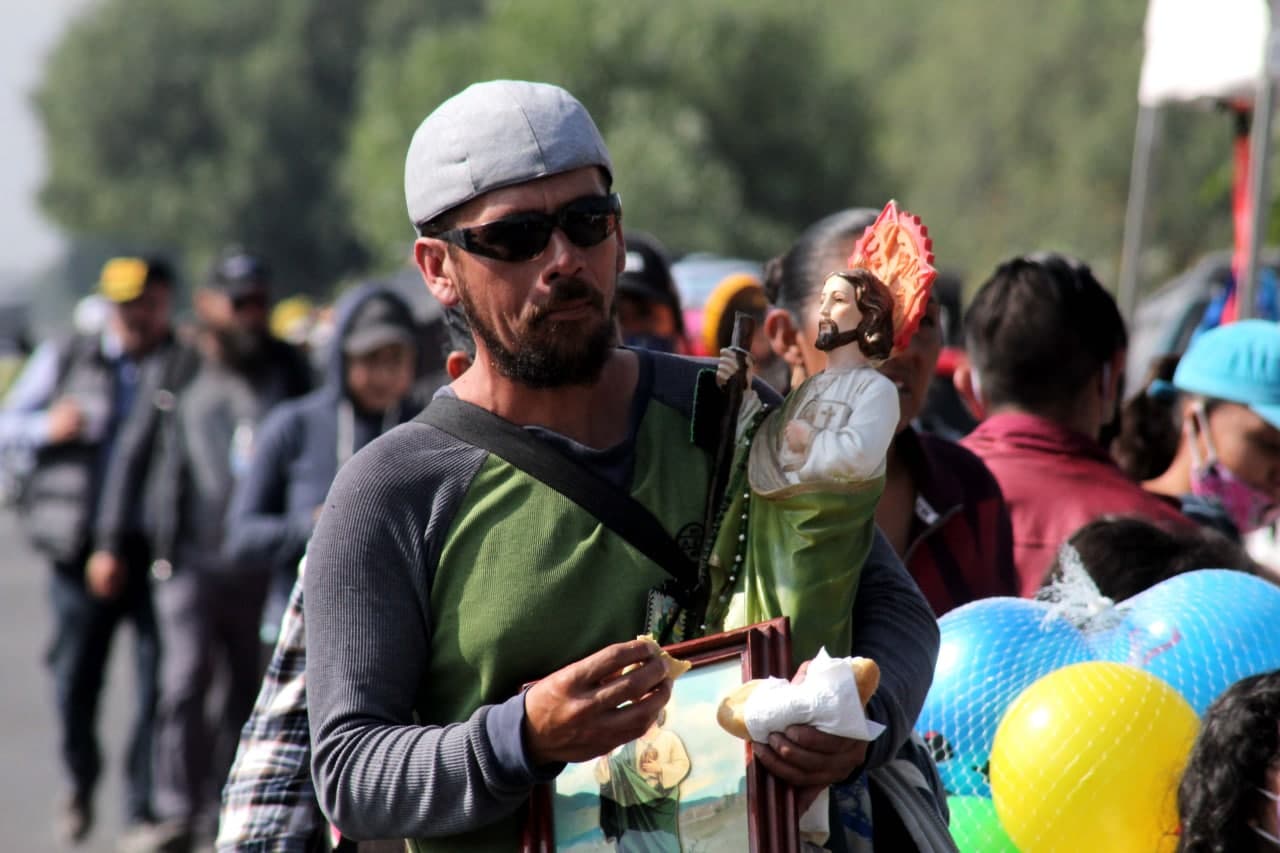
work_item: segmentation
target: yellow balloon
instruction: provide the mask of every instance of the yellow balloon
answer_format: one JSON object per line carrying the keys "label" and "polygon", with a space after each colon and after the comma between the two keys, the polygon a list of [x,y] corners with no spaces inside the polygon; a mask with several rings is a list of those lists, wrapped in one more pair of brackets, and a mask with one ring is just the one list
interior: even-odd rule
{"label": "yellow balloon", "polygon": [[990,757],[991,793],[1001,824],[1022,853],[1130,853],[1174,850],[1177,838],[1176,788],[1198,729],[1198,716],[1174,688],[1155,676],[1131,666],[1107,662],[1084,662],[1059,669],[1034,682],[1011,704],[997,730]]}

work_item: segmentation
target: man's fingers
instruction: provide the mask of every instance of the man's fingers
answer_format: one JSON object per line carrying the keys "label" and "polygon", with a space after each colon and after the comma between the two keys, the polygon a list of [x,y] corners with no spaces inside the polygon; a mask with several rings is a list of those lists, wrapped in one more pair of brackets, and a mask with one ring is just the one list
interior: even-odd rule
{"label": "man's fingers", "polygon": [[760,743],[753,743],[752,748],[754,756],[765,768],[771,774],[782,781],[795,786],[813,785],[813,780],[809,774],[794,767],[781,759],[769,745]]}
{"label": "man's fingers", "polygon": [[592,699],[603,708],[616,708],[626,702],[635,702],[658,687],[666,678],[666,669],[662,661],[655,657],[650,659],[638,667],[625,674],[606,682],[595,689]]}
{"label": "man's fingers", "polygon": [[808,774],[818,773],[827,770],[832,764],[832,754],[807,749],[797,744],[782,734],[774,733],[769,736],[768,745],[776,756],[791,767]]}
{"label": "man's fingers", "polygon": [[612,676],[616,676],[620,671],[631,664],[643,662],[655,657],[653,645],[646,640],[634,640],[610,645],[589,656],[578,663],[579,670],[576,674],[589,684],[597,684]]}
{"label": "man's fingers", "polygon": [[783,733],[787,740],[808,751],[826,754],[840,754],[855,750],[860,742],[852,739],[826,733],[808,725],[791,725]]}
{"label": "man's fingers", "polygon": [[663,679],[652,691],[628,705],[607,712],[610,716],[610,725],[625,731],[634,731],[634,734],[624,739],[621,743],[634,739],[644,733],[657,717],[659,712],[664,708],[670,699],[672,687],[672,682],[668,679]]}

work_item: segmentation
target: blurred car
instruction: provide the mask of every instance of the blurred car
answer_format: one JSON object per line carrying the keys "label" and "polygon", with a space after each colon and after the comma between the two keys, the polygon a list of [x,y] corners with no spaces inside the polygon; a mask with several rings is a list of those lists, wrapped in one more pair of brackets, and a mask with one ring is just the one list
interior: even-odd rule
{"label": "blurred car", "polygon": [[730,275],[745,273],[763,279],[763,265],[756,261],[701,252],[686,255],[671,265],[671,269],[681,301],[682,312],[685,320],[686,334],[690,341],[702,341],[703,312],[707,299],[718,284]]}

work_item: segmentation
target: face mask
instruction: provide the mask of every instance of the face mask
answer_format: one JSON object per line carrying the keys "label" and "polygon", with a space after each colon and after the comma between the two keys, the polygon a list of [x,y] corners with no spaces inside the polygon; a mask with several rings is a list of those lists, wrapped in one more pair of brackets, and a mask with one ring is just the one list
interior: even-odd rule
{"label": "face mask", "polygon": [[[1275,499],[1269,494],[1242,481],[1218,460],[1203,407],[1198,407],[1193,413],[1193,421],[1186,426],[1192,456],[1191,491],[1195,496],[1216,499],[1243,536],[1273,521],[1277,507]],[[1197,431],[1205,437],[1208,453],[1205,459],[1200,458],[1196,436]]]}
{"label": "face mask", "polygon": [[[1250,828],[1257,834],[1276,845],[1280,845],[1280,837],[1271,834],[1261,827],[1255,824],[1251,824]],[[1276,804],[1277,821],[1280,826],[1280,797],[1268,790],[1261,788],[1257,788],[1259,792]]]}

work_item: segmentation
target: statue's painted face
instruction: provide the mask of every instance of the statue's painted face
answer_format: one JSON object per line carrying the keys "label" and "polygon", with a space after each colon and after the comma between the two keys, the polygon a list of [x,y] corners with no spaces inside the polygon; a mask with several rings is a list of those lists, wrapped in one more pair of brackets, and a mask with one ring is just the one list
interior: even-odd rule
{"label": "statue's painted face", "polygon": [[837,332],[851,332],[857,328],[862,319],[862,315],[855,302],[853,287],[846,279],[838,275],[831,275],[825,282],[821,293],[819,305],[819,315],[821,320],[833,324]]}

